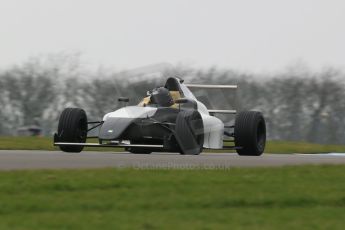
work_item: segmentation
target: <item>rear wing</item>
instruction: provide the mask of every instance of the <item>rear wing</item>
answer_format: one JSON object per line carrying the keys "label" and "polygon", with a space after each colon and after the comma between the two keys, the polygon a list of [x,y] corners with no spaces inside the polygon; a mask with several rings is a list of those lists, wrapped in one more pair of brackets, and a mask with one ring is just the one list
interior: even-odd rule
{"label": "rear wing", "polygon": [[[239,87],[236,85],[215,85],[197,84],[183,84],[189,88],[209,89],[236,89]],[[217,114],[215,113],[224,114],[235,114],[238,112],[235,110],[220,110],[216,109],[218,110],[209,110],[207,111],[211,114]]]}
{"label": "rear wing", "polygon": [[212,85],[196,84],[183,84],[189,88],[198,88],[215,89],[236,89],[239,87],[236,85]]}

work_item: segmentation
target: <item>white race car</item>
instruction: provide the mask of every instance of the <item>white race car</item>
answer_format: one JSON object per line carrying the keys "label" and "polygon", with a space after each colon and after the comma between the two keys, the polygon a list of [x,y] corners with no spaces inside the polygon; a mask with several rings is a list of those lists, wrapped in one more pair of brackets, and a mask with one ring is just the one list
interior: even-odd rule
{"label": "white race car", "polygon": [[[62,151],[69,152],[81,152],[85,146],[90,147],[118,147],[130,152],[147,154],[153,152],[178,152],[182,154],[197,155],[205,149],[235,149],[239,155],[260,156],[264,151],[266,139],[266,127],[264,117],[260,112],[252,111],[241,112],[236,115],[235,124],[230,126],[225,125],[220,119],[214,116],[216,113],[235,114],[236,110],[208,110],[205,105],[198,100],[189,89],[190,87],[204,88],[237,89],[236,85],[205,85],[185,84],[180,78],[168,78],[164,87],[159,87],[149,91],[147,96],[136,106],[126,106],[115,111],[105,114],[102,121],[88,122],[86,113],[83,109],[75,108],[66,108],[62,113],[59,120],[58,131],[54,136],[54,145],[59,146]],[[92,137],[98,139],[98,143],[86,143],[89,131],[99,128],[98,135]],[[129,98],[119,98],[124,103],[128,102]],[[224,145],[227,141],[231,144]]]}

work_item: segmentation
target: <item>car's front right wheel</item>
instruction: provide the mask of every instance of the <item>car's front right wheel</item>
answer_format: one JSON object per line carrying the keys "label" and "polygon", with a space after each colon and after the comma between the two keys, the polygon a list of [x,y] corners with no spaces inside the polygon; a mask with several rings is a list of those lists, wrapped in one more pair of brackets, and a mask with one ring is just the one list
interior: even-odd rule
{"label": "car's front right wheel", "polygon": [[234,134],[235,144],[237,148],[237,154],[245,156],[259,156],[264,152],[266,140],[266,126],[265,121],[263,116],[260,112],[254,111],[245,111],[239,113],[236,117],[234,130]]}
{"label": "car's front right wheel", "polygon": [[[88,125],[87,124],[87,117],[85,111],[81,109],[77,108],[67,108],[61,113],[58,126],[58,131],[57,135],[59,142],[78,143],[86,143]],[[80,152],[83,150],[83,146],[75,145],[63,145],[59,146],[62,151],[67,152]]]}

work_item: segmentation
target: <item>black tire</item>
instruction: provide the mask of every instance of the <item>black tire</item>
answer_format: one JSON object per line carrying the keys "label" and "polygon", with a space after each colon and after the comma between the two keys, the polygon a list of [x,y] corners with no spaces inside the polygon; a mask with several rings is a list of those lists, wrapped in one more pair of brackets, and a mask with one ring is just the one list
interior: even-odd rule
{"label": "black tire", "polygon": [[[58,127],[58,138],[59,142],[82,143],[86,143],[88,125],[87,124],[87,117],[85,111],[81,109],[77,108],[66,108],[60,116]],[[59,146],[62,151],[67,152],[81,152],[84,147],[82,146]]]}
{"label": "black tire", "polygon": [[204,139],[204,130],[202,118],[199,112],[195,110],[187,110],[185,111],[181,111],[178,115],[176,121],[175,133],[175,137],[180,148],[180,153],[186,155],[197,155],[201,153],[203,149]]}
{"label": "black tire", "polygon": [[265,121],[263,116],[260,112],[252,111],[245,111],[240,113],[236,116],[234,132],[235,138],[235,145],[242,148],[236,150],[239,155],[244,156],[260,156],[264,152],[266,140],[266,128]]}

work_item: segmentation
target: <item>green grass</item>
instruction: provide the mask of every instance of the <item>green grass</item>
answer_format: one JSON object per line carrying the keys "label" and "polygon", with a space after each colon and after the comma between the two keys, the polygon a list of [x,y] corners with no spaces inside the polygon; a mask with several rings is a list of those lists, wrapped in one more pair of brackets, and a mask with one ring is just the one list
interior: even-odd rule
{"label": "green grass", "polygon": [[5,150],[55,150],[59,149],[55,147],[52,144],[52,140],[51,138],[43,137],[0,137],[0,149]]}
{"label": "green grass", "polygon": [[0,229],[163,229],[326,229],[343,229],[345,222],[345,166],[297,166],[278,168],[237,168],[226,170],[151,170],[121,169],[71,170],[14,171],[0,173]]}
{"label": "green grass", "polygon": [[317,153],[338,152],[345,152],[345,145],[325,145],[312,143],[302,142],[280,141],[268,141],[266,147],[265,152],[272,153]]}
{"label": "green grass", "polygon": [[[0,150],[59,150],[59,148],[54,146],[53,145],[53,138],[43,137],[2,137],[0,136]],[[112,152],[124,151],[124,149],[122,148],[96,148],[92,147],[90,148],[85,148],[86,151],[90,150],[95,151],[114,151]],[[95,142],[98,140],[92,139],[88,142]]]}
{"label": "green grass", "polygon": [[[324,145],[311,143],[301,142],[277,141],[268,141],[265,152],[268,153],[311,153],[334,152],[345,152],[345,145]],[[58,148],[53,146],[51,138],[43,137],[0,137],[0,149],[11,150],[58,150]],[[85,148],[85,150],[110,151],[115,151],[113,152],[122,151],[124,149],[109,148]],[[226,152],[224,151],[217,151],[220,152]]]}

